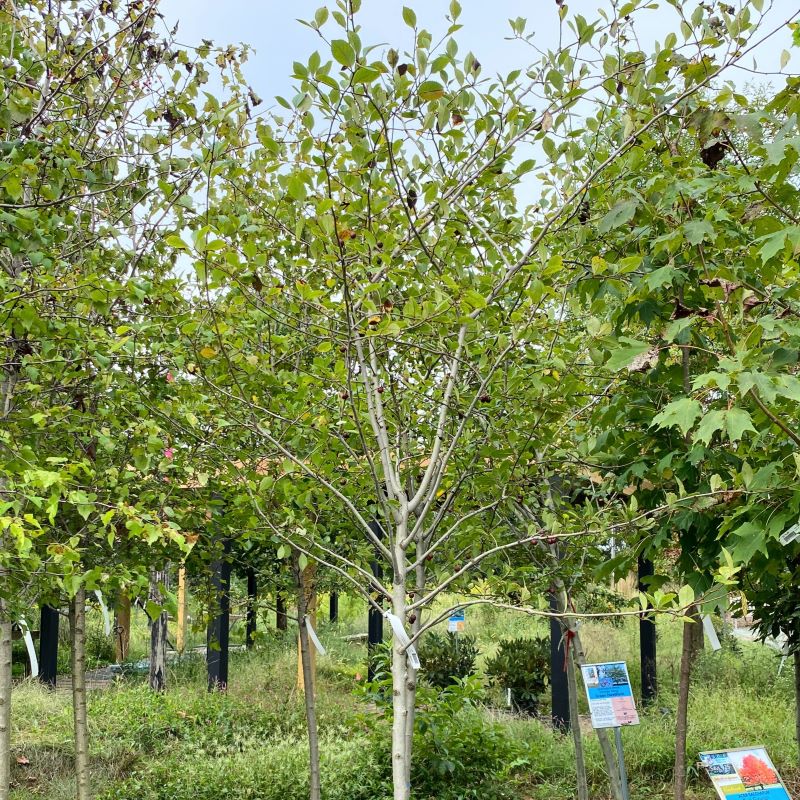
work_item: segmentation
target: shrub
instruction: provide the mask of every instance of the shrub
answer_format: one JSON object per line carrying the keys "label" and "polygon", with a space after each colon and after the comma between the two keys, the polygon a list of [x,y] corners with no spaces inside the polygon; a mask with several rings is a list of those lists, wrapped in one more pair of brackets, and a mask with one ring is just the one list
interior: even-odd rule
{"label": "shrub", "polygon": [[418,800],[502,800],[518,796],[511,789],[508,777],[512,771],[526,763],[519,745],[502,725],[489,720],[481,704],[484,697],[483,689],[477,677],[466,677],[440,691],[424,687],[419,691],[412,768],[413,797]]}
{"label": "shrub", "polygon": [[102,627],[98,625],[89,625],[86,634],[86,655],[87,661],[90,667],[103,666],[114,662],[116,654],[114,641],[112,635],[106,635]]}
{"label": "shrub", "polygon": [[419,649],[419,655],[422,665],[421,678],[432,686],[445,688],[474,673],[476,660],[479,653],[474,636],[451,633],[443,634],[430,633],[424,638]]}
{"label": "shrub", "polygon": [[495,656],[487,661],[485,671],[493,685],[503,689],[511,689],[512,704],[521,712],[535,714],[538,709],[539,699],[548,686],[550,667],[550,642],[546,637],[512,639],[501,642]]}

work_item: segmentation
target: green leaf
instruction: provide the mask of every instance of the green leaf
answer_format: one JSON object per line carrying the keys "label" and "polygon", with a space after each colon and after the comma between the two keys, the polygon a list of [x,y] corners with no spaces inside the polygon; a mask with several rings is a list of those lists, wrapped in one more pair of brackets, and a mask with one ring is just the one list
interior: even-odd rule
{"label": "green leaf", "polygon": [[292,175],[287,182],[287,191],[292,198],[298,201],[302,201],[306,199],[307,195],[306,183],[301,175]]}
{"label": "green leaf", "polygon": [[685,330],[690,327],[694,319],[695,318],[690,316],[677,319],[669,323],[666,328],[664,333],[664,337],[667,342],[672,342]]}
{"label": "green leaf", "polygon": [[739,441],[743,436],[744,432],[748,431],[757,432],[753,424],[749,412],[742,408],[734,407],[727,411],[725,417],[725,428],[731,441]]}
{"label": "green leaf", "polygon": [[634,218],[638,205],[638,201],[632,200],[619,202],[608,212],[604,216],[600,221],[598,225],[598,232],[605,233],[626,223]]}
{"label": "green leaf", "polygon": [[145,605],[145,609],[148,616],[150,620],[155,621],[159,616],[162,612],[163,608],[160,604],[156,603],[152,600],[148,599]]}
{"label": "green leaf", "polygon": [[686,608],[694,602],[695,598],[695,593],[691,586],[687,585],[684,585],[680,587],[678,595],[678,603],[681,608]]}
{"label": "green leaf", "polygon": [[766,264],[769,260],[782,250],[785,244],[787,234],[787,230],[783,229],[767,236],[762,239],[764,243],[759,251],[762,260],[762,264]]}
{"label": "green leaf", "polygon": [[444,94],[444,88],[441,83],[430,80],[422,83],[419,88],[419,97],[424,101],[433,101],[441,98]]}
{"label": "green leaf", "polygon": [[322,27],[325,24],[329,17],[329,11],[327,7],[320,7],[315,13],[314,19],[315,23],[318,28]]}
{"label": "green leaf", "polygon": [[731,556],[736,563],[748,563],[756,552],[761,551],[764,555],[768,555],[766,544],[766,533],[764,528],[751,522],[746,522],[733,532],[734,541],[734,545],[731,549]]}
{"label": "green leaf", "polygon": [[355,71],[353,78],[353,83],[360,83],[364,84],[369,83],[377,79],[381,75],[378,71],[369,67],[360,67]]}
{"label": "green leaf", "polygon": [[626,337],[621,337],[619,341],[625,345],[612,351],[611,355],[605,366],[609,369],[615,371],[625,368],[638,356],[648,351],[651,346],[649,343]]}
{"label": "green leaf", "polygon": [[714,228],[710,222],[703,220],[693,220],[684,225],[685,238],[691,245],[699,245],[706,239],[713,241],[714,237]]}
{"label": "green leaf", "polygon": [[682,397],[671,402],[658,414],[653,419],[651,425],[659,428],[678,427],[682,434],[686,435],[702,412],[701,404],[695,399],[688,397]]}
{"label": "green leaf", "polygon": [[334,58],[341,64],[348,67],[352,67],[356,59],[356,55],[352,46],[345,40],[338,39],[331,42],[331,51]]}
{"label": "green leaf", "polygon": [[693,438],[695,442],[699,441],[708,445],[715,432],[723,428],[725,421],[725,411],[721,410],[713,410],[706,414],[702,419]]}
{"label": "green leaf", "polygon": [[165,242],[169,246],[178,249],[189,249],[189,245],[185,242],[183,240],[179,235],[174,234],[166,237]]}
{"label": "green leaf", "polygon": [[417,18],[415,12],[410,8],[404,6],[402,12],[402,17],[404,21],[408,26],[413,28],[416,27]]}
{"label": "green leaf", "polygon": [[667,285],[671,285],[677,272],[676,268],[670,265],[666,265],[647,274],[645,281],[648,287],[652,290],[660,288]]}

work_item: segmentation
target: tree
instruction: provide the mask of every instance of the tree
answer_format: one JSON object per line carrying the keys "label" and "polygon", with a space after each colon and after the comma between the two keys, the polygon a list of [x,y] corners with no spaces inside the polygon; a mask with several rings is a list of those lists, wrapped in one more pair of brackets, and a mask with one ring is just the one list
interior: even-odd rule
{"label": "tree", "polygon": [[[147,569],[146,546],[165,539],[176,553],[186,546],[176,524],[161,513],[168,493],[156,480],[141,486],[142,473],[163,474],[171,462],[144,400],[149,385],[164,380],[160,365],[169,341],[162,324],[183,300],[160,238],[160,227],[178,205],[187,210],[197,169],[186,156],[202,137],[213,114],[196,106],[200,87],[209,79],[206,61],[211,48],[195,53],[176,47],[171,35],[160,34],[157,0],[125,5],[115,0],[54,5],[36,0],[18,7],[9,3],[0,8],[3,94],[0,122],[2,159],[0,259],[2,406],[0,481],[3,546],[0,593],[3,645],[17,606],[40,592],[49,598],[62,594],[71,600],[76,671],[81,671],[84,591],[133,579]],[[73,674],[79,799],[89,795],[83,675]],[[5,724],[10,702],[10,663],[0,655],[0,799],[8,796],[9,727]],[[227,51],[221,62],[229,86],[238,86],[238,51]]]}
{"label": "tree", "polygon": [[[340,3],[306,23],[324,39],[326,51],[294,66],[298,92],[293,101],[279,99],[287,118],[258,119],[249,130],[221,123],[215,144],[204,153],[207,207],[203,216],[179,219],[170,242],[192,262],[206,324],[186,331],[205,399],[224,417],[218,431],[232,426],[249,435],[255,455],[243,470],[263,533],[342,574],[367,597],[374,590],[387,600],[395,633],[392,661],[394,798],[409,796],[416,671],[410,645],[449,613],[430,614],[430,606],[444,591],[468,593],[477,572],[501,567],[508,552],[548,536],[592,536],[596,532],[536,529],[519,538],[499,514],[511,499],[542,483],[554,467],[581,461],[569,437],[582,423],[568,397],[586,396],[589,409],[609,392],[597,382],[583,329],[569,322],[574,284],[588,275],[584,263],[570,263],[581,221],[592,216],[590,198],[608,191],[608,180],[628,168],[673,117],[680,117],[719,75],[747,53],[758,26],[748,7],[715,23],[701,10],[692,25],[682,19],[684,44],[672,33],[652,56],[640,51],[631,33],[639,2],[590,21],[559,6],[564,45],[526,70],[488,79],[475,53],[460,57],[455,39],[460,5],[450,4],[449,31],[438,45],[408,8],[403,12],[411,50],[391,49],[381,56],[361,41],[357,2]],[[320,502],[348,516],[357,534],[346,550],[311,523]],[[609,212],[603,231],[625,225],[639,207],[633,200]],[[536,175],[541,187],[536,206],[522,208],[518,187]],[[387,581],[376,580],[368,566],[375,550],[386,566]],[[613,357],[622,367],[639,344],[623,342]],[[529,42],[525,19],[512,20],[513,36]],[[741,417],[732,413],[729,428],[738,440],[746,431]],[[257,472],[262,463],[274,465],[268,476]],[[606,139],[609,121],[623,123]],[[607,261],[589,261],[596,275]]]}

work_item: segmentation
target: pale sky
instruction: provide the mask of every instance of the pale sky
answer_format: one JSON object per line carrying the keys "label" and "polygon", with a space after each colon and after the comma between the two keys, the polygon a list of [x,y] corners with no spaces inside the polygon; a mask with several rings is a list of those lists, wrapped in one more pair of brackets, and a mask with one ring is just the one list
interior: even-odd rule
{"label": "pale sky", "polygon": [[[185,44],[196,44],[203,38],[212,40],[218,45],[246,42],[255,49],[245,70],[248,81],[267,104],[276,95],[290,95],[292,61],[305,61],[312,51],[325,47],[315,32],[297,22],[297,18],[312,19],[322,0],[164,0],[161,7],[169,26],[180,20],[178,40]],[[456,34],[462,55],[472,50],[482,64],[484,76],[523,67],[535,60],[535,54],[523,43],[503,41],[510,33],[508,19],[522,16],[529,20],[528,30],[536,29],[535,41],[542,50],[556,45],[558,7],[555,0],[461,0],[463,29]],[[418,25],[436,33],[444,33],[449,0],[363,0],[357,19],[363,27],[362,42],[372,44],[385,43],[401,51],[411,45],[411,33],[401,20],[402,5],[410,5],[417,13]],[[670,30],[679,30],[675,11],[668,8],[636,12],[638,34],[645,50]],[[781,52],[790,42],[789,30],[784,30],[756,54],[759,69],[778,70]],[[765,9],[771,7],[764,30],[774,27],[800,10],[799,0],[765,0]],[[597,7],[610,5],[597,0],[572,0],[568,5],[571,14],[581,13],[589,20],[595,20]],[[795,50],[785,72],[796,73],[800,70],[800,54]],[[741,72],[732,76],[741,84],[754,77]],[[685,13],[690,15],[697,2],[685,2]],[[331,19],[323,30],[332,33],[335,24]],[[738,7],[741,0],[727,0]],[[753,66],[751,58],[745,66]]]}

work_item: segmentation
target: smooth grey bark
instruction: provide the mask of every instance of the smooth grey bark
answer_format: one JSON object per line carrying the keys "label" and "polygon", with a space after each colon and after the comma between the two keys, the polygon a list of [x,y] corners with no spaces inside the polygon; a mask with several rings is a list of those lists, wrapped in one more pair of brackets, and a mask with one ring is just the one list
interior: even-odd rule
{"label": "smooth grey bark", "polygon": [[[411,765],[411,754],[406,736],[409,715],[407,683],[409,670],[406,655],[397,636],[392,637],[392,660],[391,665],[393,700],[392,753],[393,800],[408,800],[410,793],[409,777]],[[402,621],[405,620],[406,598],[406,590],[405,581],[393,583],[392,592],[392,613]],[[402,563],[399,558],[397,563]]]}
{"label": "smooth grey bark", "polygon": [[81,586],[70,603],[69,621],[72,644],[71,662],[75,750],[76,794],[77,800],[91,800],[90,790],[88,732],[85,672],[86,668],[85,644],[86,640],[85,617],[85,587]]}

